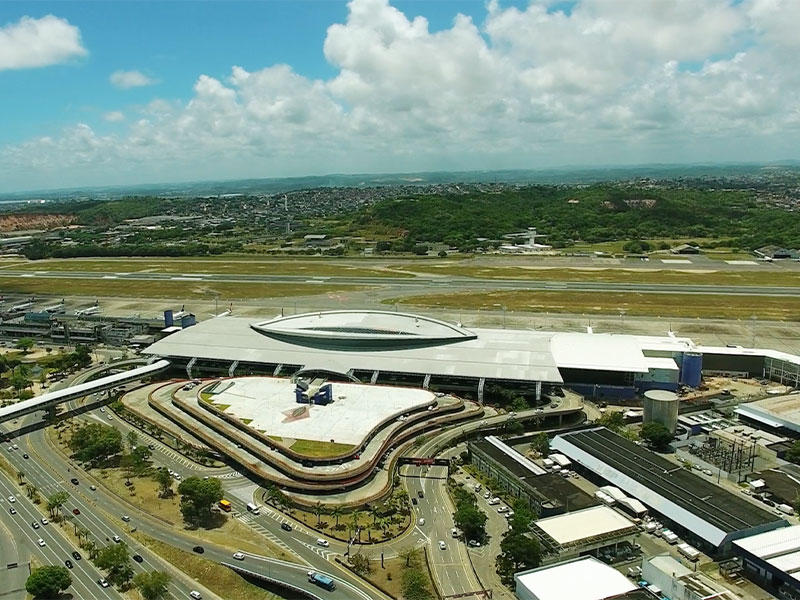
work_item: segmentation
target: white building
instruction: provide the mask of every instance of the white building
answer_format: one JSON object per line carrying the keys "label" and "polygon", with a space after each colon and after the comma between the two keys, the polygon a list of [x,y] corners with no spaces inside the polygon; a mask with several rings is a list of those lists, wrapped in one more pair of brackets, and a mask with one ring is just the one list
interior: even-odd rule
{"label": "white building", "polygon": [[583,557],[553,565],[526,571],[515,574],[515,590],[518,600],[606,600],[612,598],[616,600],[647,600],[653,598],[648,592],[642,590],[618,571],[592,557]]}

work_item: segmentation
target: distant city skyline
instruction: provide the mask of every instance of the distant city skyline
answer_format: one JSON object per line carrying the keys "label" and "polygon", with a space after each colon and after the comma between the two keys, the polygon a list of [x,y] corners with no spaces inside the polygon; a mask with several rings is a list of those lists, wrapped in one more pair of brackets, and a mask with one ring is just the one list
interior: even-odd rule
{"label": "distant city skyline", "polygon": [[655,163],[766,162],[800,158],[800,78],[793,61],[800,47],[795,27],[800,20],[800,2],[789,0],[530,0],[395,0],[279,0],[268,2],[0,2],[0,109],[5,118],[0,133],[0,193],[23,190],[221,179],[286,177],[327,174],[491,170]]}

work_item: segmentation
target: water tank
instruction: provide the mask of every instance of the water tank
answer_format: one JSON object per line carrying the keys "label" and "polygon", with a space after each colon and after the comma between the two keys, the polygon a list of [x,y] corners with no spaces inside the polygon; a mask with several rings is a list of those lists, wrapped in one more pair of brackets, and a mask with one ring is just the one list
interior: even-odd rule
{"label": "water tank", "polygon": [[682,365],[680,375],[680,383],[695,388],[699,387],[701,382],[702,362],[703,357],[701,353],[693,352],[686,352],[683,356]]}
{"label": "water tank", "polygon": [[675,393],[664,390],[650,390],[644,393],[644,408],[643,423],[656,422],[664,425],[674,434],[676,430],[678,417],[679,401],[678,397]]}

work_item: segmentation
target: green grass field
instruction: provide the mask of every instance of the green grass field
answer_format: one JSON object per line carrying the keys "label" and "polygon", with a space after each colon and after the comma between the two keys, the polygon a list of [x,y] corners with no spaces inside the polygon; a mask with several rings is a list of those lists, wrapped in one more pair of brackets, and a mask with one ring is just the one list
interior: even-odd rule
{"label": "green grass field", "polygon": [[230,273],[262,275],[351,276],[394,277],[411,277],[411,275],[395,273],[384,269],[380,266],[355,266],[328,259],[319,259],[315,260],[288,258],[270,260],[257,257],[234,256],[228,257],[180,259],[166,258],[57,259],[36,261],[24,263],[12,263],[6,268],[14,270],[41,271],[58,271],[116,273],[142,273],[201,274],[226,274]]}
{"label": "green grass field", "polygon": [[595,315],[619,315],[622,309],[627,315],[693,318],[749,319],[754,316],[767,320],[800,321],[800,297],[768,297],[698,294],[660,294],[644,293],[532,291],[500,291],[490,292],[435,294],[384,300],[386,304],[400,304],[423,307],[498,311],[497,305],[505,306],[507,311],[543,312]]}
{"label": "green grass field", "polygon": [[333,443],[310,440],[298,439],[290,447],[291,450],[300,454],[310,457],[320,458],[338,456],[352,450],[354,446],[350,444]]}
{"label": "green grass field", "polygon": [[607,267],[599,268],[568,268],[548,267],[539,262],[535,267],[515,266],[475,266],[467,264],[445,263],[427,263],[403,265],[403,269],[414,272],[447,275],[494,279],[504,279],[568,281],[583,281],[617,283],[652,283],[698,285],[800,286],[800,272],[777,272],[770,270],[693,271],[661,268],[650,270]]}
{"label": "green grass field", "polygon": [[146,281],[103,279],[47,278],[43,277],[29,278],[3,277],[0,270],[0,288],[5,293],[46,294],[61,296],[116,297],[133,298],[168,298],[209,299],[219,295],[220,301],[245,299],[275,298],[300,296],[347,291],[358,291],[369,288],[349,285],[326,284],[326,285],[237,282],[163,281]]}

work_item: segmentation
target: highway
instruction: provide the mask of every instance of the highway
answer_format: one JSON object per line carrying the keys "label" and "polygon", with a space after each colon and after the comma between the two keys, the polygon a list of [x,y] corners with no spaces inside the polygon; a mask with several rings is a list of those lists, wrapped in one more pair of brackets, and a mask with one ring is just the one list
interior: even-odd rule
{"label": "highway", "polygon": [[[107,538],[117,535],[145,560],[142,564],[132,563],[135,570],[161,570],[172,574],[173,582],[170,587],[170,598],[186,598],[191,590],[199,590],[206,599],[219,598],[161,559],[127,534],[127,527],[136,526],[138,531],[172,546],[190,552],[198,542],[197,538],[175,530],[105,490],[100,482],[61,455],[59,451],[51,446],[44,427],[12,439],[20,448],[9,452],[5,443],[4,457],[16,469],[24,471],[26,481],[36,485],[43,497],[63,489],[71,495],[65,509],[79,508],[81,514],[74,519],[92,531],[93,537],[101,547]],[[223,484],[234,491],[230,496],[234,506],[233,518],[238,518],[257,532],[296,555],[303,564],[297,565],[248,553],[245,560],[247,568],[273,579],[286,582],[313,595],[321,590],[307,580],[306,572],[311,568],[330,576],[337,582],[337,590],[323,593],[332,600],[389,600],[385,596],[331,561],[337,550],[320,548],[316,544],[316,535],[302,527],[288,533],[280,529],[280,523],[288,519],[267,509],[263,515],[255,518],[246,511],[245,505],[257,487],[231,469],[209,469],[192,463],[159,442],[155,442],[154,462],[187,474],[188,469],[195,470],[193,474],[223,476]],[[97,406],[77,419],[106,423],[126,432],[132,428],[119,418],[111,420]],[[205,559],[231,563],[234,550],[203,542]],[[19,486],[0,473],[0,492],[6,498],[5,488],[13,490]],[[63,557],[49,556],[44,563],[62,564],[74,548],[70,548]],[[81,577],[82,585],[95,584],[100,574],[92,567],[92,577]],[[74,379],[79,382],[94,373],[98,368],[91,368]],[[132,516],[131,524],[125,524],[120,520],[123,514]],[[26,418],[27,424],[38,419],[41,412]],[[138,432],[143,441],[151,442],[151,438],[142,432]],[[76,486],[68,481],[74,474],[80,483]],[[30,512],[38,510],[25,497]],[[81,598],[106,597],[80,593]],[[76,408],[79,402],[72,400],[67,408]],[[18,505],[24,500],[16,493]],[[0,595],[5,591],[3,583],[0,587]],[[33,519],[26,518],[29,527]],[[89,489],[95,483],[96,490]],[[65,539],[62,550],[66,550]]]}
{"label": "highway", "polygon": [[287,283],[295,285],[314,285],[321,286],[325,284],[406,288],[428,293],[439,289],[446,290],[452,288],[475,290],[502,290],[506,289],[538,291],[628,292],[674,294],[702,294],[764,296],[800,296],[800,286],[696,285],[641,283],[508,279],[494,279],[454,276],[421,274],[415,277],[327,276],[229,274],[133,273],[117,273],[82,271],[17,271],[8,269],[0,272],[1,277],[94,280],[112,281],[116,280],[153,281],[183,281],[239,283]]}

